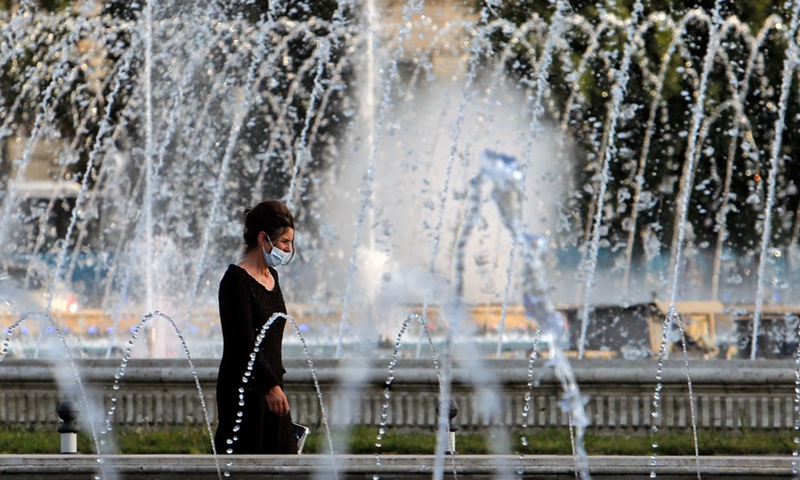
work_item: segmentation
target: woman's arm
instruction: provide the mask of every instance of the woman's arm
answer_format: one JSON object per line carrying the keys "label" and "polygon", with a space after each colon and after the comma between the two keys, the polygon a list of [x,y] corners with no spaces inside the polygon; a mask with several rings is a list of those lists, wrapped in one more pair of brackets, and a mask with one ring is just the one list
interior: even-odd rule
{"label": "woman's arm", "polygon": [[290,409],[288,401],[282,389],[279,385],[274,385],[265,395],[267,404],[271,412],[277,415],[282,416],[288,413]]}

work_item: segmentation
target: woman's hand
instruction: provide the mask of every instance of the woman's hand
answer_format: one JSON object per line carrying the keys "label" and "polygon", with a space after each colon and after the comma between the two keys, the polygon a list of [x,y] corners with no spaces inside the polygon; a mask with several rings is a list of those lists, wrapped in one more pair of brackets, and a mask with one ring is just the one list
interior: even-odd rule
{"label": "woman's hand", "polygon": [[280,386],[274,385],[265,395],[266,401],[269,409],[274,415],[282,416],[289,413],[289,405],[288,400]]}

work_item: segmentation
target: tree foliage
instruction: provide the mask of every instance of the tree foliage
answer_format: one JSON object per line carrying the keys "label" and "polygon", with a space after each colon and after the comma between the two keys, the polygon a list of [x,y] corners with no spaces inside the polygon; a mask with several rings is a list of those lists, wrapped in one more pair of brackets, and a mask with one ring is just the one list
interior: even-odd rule
{"label": "tree foliage", "polygon": [[[598,2],[572,1],[559,12],[560,2],[510,1],[491,9],[493,17],[509,22],[522,32],[532,24],[544,24],[543,28],[530,28],[521,43],[514,40],[510,30],[493,34],[494,49],[514,52],[507,60],[507,73],[534,87],[543,77],[535,77],[547,53],[554,58],[545,74],[547,115],[551,122],[562,126],[578,147],[573,174],[578,189],[566,206],[571,245],[587,245],[594,234],[596,209],[602,202],[601,249],[612,254],[632,247],[633,258],[645,261],[669,252],[679,227],[686,228],[686,241],[698,251],[713,255],[719,241],[723,250],[751,256],[759,251],[767,208],[773,213],[769,246],[787,251],[797,240],[800,170],[794,157],[798,143],[798,82],[791,82],[787,103],[780,100],[792,13],[788,2],[722,2],[717,16],[714,1],[645,1],[634,25],[635,1]],[[680,222],[682,182],[690,195],[685,223]],[[776,177],[769,179],[773,146],[779,145]],[[783,136],[775,143],[776,125],[785,106]],[[545,51],[552,34],[562,28],[551,52]],[[774,198],[769,197],[769,180],[777,184]],[[628,70],[623,65],[627,54],[631,62]],[[706,65],[710,44],[714,54]],[[793,60],[791,80],[797,79]],[[615,89],[622,93],[615,105]],[[718,32],[711,44],[711,31]],[[603,183],[607,188],[600,199]]]}
{"label": "tree foliage", "polygon": [[[308,172],[328,168],[333,150],[347,125],[340,112],[352,101],[348,89],[353,69],[345,55],[350,33],[345,25],[353,13],[348,5],[329,0],[312,3],[292,1],[271,5],[266,1],[204,4],[153,2],[151,11],[147,11],[147,2],[110,1],[89,13],[82,2],[46,2],[3,5],[9,25],[17,25],[3,49],[5,65],[0,71],[0,122],[7,127],[0,134],[3,145],[13,134],[26,141],[39,127],[36,142],[60,138],[70,145],[71,161],[53,160],[64,167],[52,175],[52,180],[79,180],[88,175],[90,187],[103,188],[104,168],[111,176],[108,159],[118,154],[131,159],[109,179],[123,188],[124,194],[142,198],[148,165],[155,165],[166,187],[149,193],[170,218],[159,227],[197,236],[198,222],[186,221],[185,212],[196,212],[213,201],[209,195],[175,195],[176,191],[192,192],[200,180],[223,176],[222,163],[230,165],[229,178],[251,179],[234,183],[223,199],[243,207],[269,197],[284,197],[293,178],[299,179],[293,202],[307,203]],[[11,158],[3,158],[1,172],[4,183],[13,180]]]}
{"label": "tree foliage", "polygon": [[[118,268],[121,257],[149,255],[136,248],[202,252],[207,260],[172,267],[174,288],[190,293],[213,260],[235,256],[241,234],[241,210],[267,198],[284,198],[292,205],[305,232],[314,232],[315,220],[308,215],[313,177],[328,169],[349,124],[342,112],[351,108],[352,58],[344,54],[353,44],[351,4],[333,1],[305,2],[130,2],[113,0],[102,4],[79,2],[28,2],[2,5],[0,17],[4,38],[0,51],[0,145],[18,144],[20,149],[0,151],[0,216],[12,223],[0,233],[0,270],[22,269],[26,282],[34,275],[31,258],[42,257],[51,264],[65,252],[57,276],[81,269],[82,255],[94,256],[85,267],[96,276],[97,298],[113,291],[127,296],[128,276],[151,286],[150,279],[142,279],[135,261]],[[26,194],[32,179],[67,185],[70,193]],[[42,145],[50,146],[45,154],[37,153]]]}

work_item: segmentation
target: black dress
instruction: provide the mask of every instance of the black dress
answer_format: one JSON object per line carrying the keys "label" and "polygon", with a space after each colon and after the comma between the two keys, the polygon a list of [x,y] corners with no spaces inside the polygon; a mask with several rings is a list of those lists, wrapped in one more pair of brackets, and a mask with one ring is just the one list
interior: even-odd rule
{"label": "black dress", "polygon": [[[283,386],[282,341],[286,319],[279,316],[268,329],[262,342],[247,383],[242,383],[259,332],[275,312],[286,313],[285,303],[281,292],[277,273],[273,268],[269,269],[275,281],[274,289],[270,291],[238,265],[230,265],[220,283],[219,294],[220,319],[223,336],[223,352],[219,370],[216,393],[218,425],[214,440],[217,454],[297,454],[297,444],[293,433],[291,415],[277,416],[270,411],[264,395],[275,385]],[[240,388],[244,389],[244,406],[240,406]],[[242,418],[238,431],[234,431],[237,418]]]}

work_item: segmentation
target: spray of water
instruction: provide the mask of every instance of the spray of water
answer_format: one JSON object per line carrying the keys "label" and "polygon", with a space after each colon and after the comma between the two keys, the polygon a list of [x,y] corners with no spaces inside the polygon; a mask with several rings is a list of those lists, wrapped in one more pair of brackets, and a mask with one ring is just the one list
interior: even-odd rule
{"label": "spray of water", "polygon": [[608,109],[607,126],[604,131],[601,167],[599,186],[596,197],[595,215],[593,224],[591,241],[584,260],[585,278],[583,305],[581,313],[581,331],[578,346],[578,358],[584,358],[589,318],[590,305],[596,267],[600,244],[601,227],[603,218],[605,212],[604,205],[607,187],[610,180],[609,171],[610,166],[616,155],[615,139],[620,110],[630,77],[631,56],[634,49],[636,26],[643,12],[643,4],[641,0],[637,0],[633,7],[630,23],[627,30],[627,42],[620,67],[615,73],[615,82],[611,92],[612,101]]}
{"label": "spray of water", "polygon": [[[395,369],[398,363],[402,340],[409,326],[413,322],[418,322],[421,326],[422,330],[422,334],[427,340],[432,356],[432,363],[440,385],[440,396],[442,384],[439,363],[430,333],[427,331],[425,320],[421,317],[412,313],[404,321],[397,335],[395,343],[393,347],[393,354],[388,366],[389,374],[385,383],[383,394],[383,402],[381,407],[379,428],[375,444],[376,449],[375,458],[377,466],[382,466],[382,461],[380,456],[380,452],[384,435],[386,434],[387,420],[391,403],[391,387],[395,377]],[[378,480],[379,476],[375,474],[372,480]]]}
{"label": "spray of water", "polygon": [[[464,267],[465,246],[478,218],[482,184],[491,184],[491,197],[500,213],[503,224],[520,248],[523,261],[523,301],[527,317],[536,322],[542,334],[550,339],[550,364],[564,392],[562,406],[569,413],[574,431],[574,445],[576,470],[584,480],[590,478],[587,455],[584,444],[584,432],[589,423],[583,406],[584,402],[571,367],[559,345],[566,332],[566,322],[549,299],[547,284],[544,278],[543,257],[547,244],[547,239],[533,236],[524,231],[520,222],[519,210],[524,190],[520,168],[515,158],[487,150],[484,154],[485,162],[480,174],[472,180],[468,202],[469,206],[456,247],[454,266],[456,299],[449,316],[451,323],[447,339],[451,339],[450,331],[457,330],[460,323],[460,303],[463,299]],[[449,367],[448,356],[450,347],[447,341],[444,355],[445,361],[442,369],[443,397],[449,403]],[[444,455],[443,447],[437,441],[437,457]],[[435,472],[440,472],[442,461],[437,461]],[[440,404],[440,411],[445,411],[446,405],[443,400]],[[440,418],[440,432],[445,427]]]}
{"label": "spray of water", "polygon": [[[344,335],[348,328],[347,317],[352,287],[357,267],[357,255],[361,239],[362,229],[368,213],[373,211],[373,190],[376,167],[376,157],[381,133],[386,116],[392,104],[392,94],[394,83],[397,79],[398,61],[402,51],[403,39],[408,35],[411,25],[411,21],[404,21],[398,33],[398,46],[395,50],[389,68],[389,75],[384,79],[381,102],[372,129],[372,141],[369,147],[369,155],[367,167],[361,189],[361,197],[358,215],[355,223],[353,244],[344,296],[342,303],[342,309],[336,353],[337,358],[341,358]],[[412,14],[418,8],[410,6],[404,9],[403,19],[410,19]],[[374,19],[368,15],[367,20]],[[369,28],[376,28],[372,24]]]}
{"label": "spray of water", "polygon": [[[42,328],[42,331],[49,330],[56,334],[68,358],[69,364],[80,394],[84,411],[89,412],[93,411],[79,371],[72,353],[72,351],[61,331],[53,320],[49,316],[33,313],[21,316],[16,322],[6,329],[6,334],[0,352],[0,363],[4,359],[7,353],[10,340],[15,330],[19,328],[22,324],[31,319],[39,318],[46,328]],[[114,478],[112,471],[106,471],[105,462],[101,449],[101,446],[96,429],[95,424],[91,421],[89,424],[91,436],[97,457],[97,461],[100,472],[100,479],[107,480]]]}
{"label": "spray of water", "polygon": [[[321,418],[327,439],[334,479],[338,479],[338,472],[331,433],[321,390],[306,343],[299,327],[293,318],[283,313],[274,313],[266,322],[258,333],[253,350],[250,354],[246,370],[241,379],[242,385],[239,389],[239,404],[241,408],[237,413],[237,418],[230,437],[226,438],[226,444],[229,445],[225,453],[232,454],[234,445],[238,439],[237,433],[240,429],[240,425],[246,420],[244,416],[245,398],[245,384],[249,383],[260,348],[268,330],[277,319],[282,317],[293,325],[302,343],[320,404]],[[223,474],[227,477],[231,473],[226,470]],[[230,461],[225,464],[230,467],[234,464]]]}
{"label": "spray of water", "polygon": [[756,359],[757,353],[757,343],[763,300],[764,279],[772,228],[772,217],[775,200],[777,179],[781,157],[781,148],[790,91],[798,58],[798,48],[796,36],[800,17],[800,2],[794,2],[793,7],[791,21],[785,38],[788,46],[784,60],[779,107],[779,114],[775,121],[774,136],[770,151],[770,167],[768,177],[768,184],[767,199],[764,211],[764,218],[762,230],[761,248],[758,272],[758,283],[755,301],[756,305],[753,320],[751,359]]}
{"label": "spray of water", "polygon": [[104,435],[113,430],[113,417],[116,410],[117,400],[117,393],[120,389],[120,382],[125,375],[125,371],[132,355],[132,350],[145,326],[155,318],[161,318],[169,323],[178,338],[195,383],[204,418],[206,429],[209,436],[210,442],[218,477],[221,480],[222,474],[216,449],[213,439],[213,432],[205,398],[194,363],[183,333],[173,319],[159,311],[154,311],[145,315],[137,326],[132,329],[131,337],[118,369],[114,376],[114,382],[112,388],[111,406],[108,411],[104,422],[105,426],[100,435]]}

